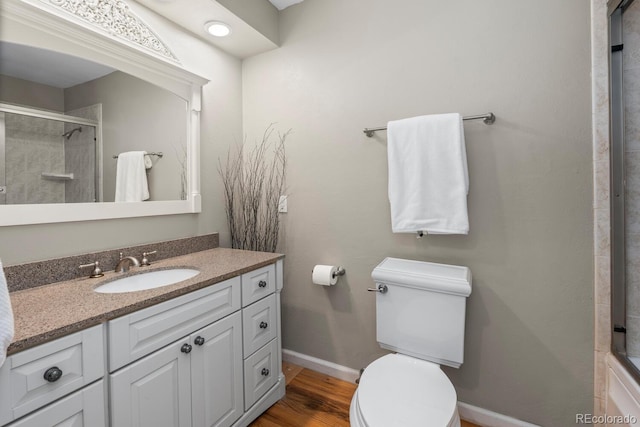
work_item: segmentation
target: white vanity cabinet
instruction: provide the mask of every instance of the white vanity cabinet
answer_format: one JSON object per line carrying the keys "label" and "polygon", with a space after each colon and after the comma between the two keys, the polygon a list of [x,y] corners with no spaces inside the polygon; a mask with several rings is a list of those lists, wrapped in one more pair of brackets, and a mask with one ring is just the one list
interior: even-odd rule
{"label": "white vanity cabinet", "polygon": [[244,274],[242,278],[243,288],[243,341],[245,410],[247,410],[276,383],[278,378],[280,362],[278,337],[279,333],[279,318],[276,289],[276,270],[275,265],[270,265],[249,273]]}
{"label": "white vanity cabinet", "polygon": [[112,426],[158,427],[187,426],[229,426],[242,415],[242,363],[237,356],[241,350],[241,314],[237,312],[191,334],[118,371],[110,376]]}
{"label": "white vanity cabinet", "polygon": [[[110,321],[108,327],[110,403],[111,427],[170,427],[179,426],[212,427],[245,426],[284,395],[284,381],[281,371],[279,351],[279,295],[276,296],[276,263],[256,270],[261,280],[252,272]],[[257,289],[246,285],[250,280]],[[243,307],[245,301],[252,303]],[[264,365],[268,358],[269,366]]]}
{"label": "white vanity cabinet", "polygon": [[281,368],[280,317],[280,291],[282,287],[282,260],[275,263],[177,297],[9,356],[0,369],[0,427],[51,427],[55,426],[120,427],[245,427],[284,395],[285,383]]}
{"label": "white vanity cabinet", "polygon": [[[0,369],[0,425],[4,426],[12,421],[19,420],[10,426],[52,426],[56,425],[91,426],[105,426],[104,398],[102,381],[95,382],[104,376],[104,362],[103,325],[98,325],[81,331],[9,356]],[[55,400],[65,396],[63,400]]]}

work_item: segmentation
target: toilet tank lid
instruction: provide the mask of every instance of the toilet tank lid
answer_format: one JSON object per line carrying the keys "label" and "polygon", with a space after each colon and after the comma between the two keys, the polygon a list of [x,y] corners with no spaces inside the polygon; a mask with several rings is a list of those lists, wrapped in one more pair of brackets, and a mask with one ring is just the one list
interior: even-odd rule
{"label": "toilet tank lid", "polygon": [[387,257],[373,269],[372,277],[375,282],[423,289],[456,295],[467,296],[471,295],[471,273],[469,267],[402,259]]}

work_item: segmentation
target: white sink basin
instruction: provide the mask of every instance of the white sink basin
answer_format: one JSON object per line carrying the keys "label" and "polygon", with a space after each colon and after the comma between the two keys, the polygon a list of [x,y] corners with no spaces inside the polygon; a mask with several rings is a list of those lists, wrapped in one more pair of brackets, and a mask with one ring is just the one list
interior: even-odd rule
{"label": "white sink basin", "polygon": [[152,289],[177,283],[193,277],[199,274],[199,270],[187,268],[174,268],[176,269],[157,270],[133,275],[114,280],[97,287],[94,291],[100,293],[124,293]]}

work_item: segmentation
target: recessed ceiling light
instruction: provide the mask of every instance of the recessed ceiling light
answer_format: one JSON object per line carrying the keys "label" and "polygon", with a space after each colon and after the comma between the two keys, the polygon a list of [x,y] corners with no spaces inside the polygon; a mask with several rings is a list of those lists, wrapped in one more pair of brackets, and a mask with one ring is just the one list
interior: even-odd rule
{"label": "recessed ceiling light", "polygon": [[226,23],[218,21],[210,21],[205,24],[205,28],[208,33],[214,36],[219,37],[223,37],[227,36],[231,33],[231,29]]}

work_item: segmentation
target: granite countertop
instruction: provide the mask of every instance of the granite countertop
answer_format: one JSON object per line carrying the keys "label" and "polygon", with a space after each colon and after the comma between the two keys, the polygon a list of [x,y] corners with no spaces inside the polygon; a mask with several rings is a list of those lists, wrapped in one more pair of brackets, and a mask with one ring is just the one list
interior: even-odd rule
{"label": "granite countertop", "polygon": [[[10,293],[15,323],[15,336],[6,353],[12,354],[37,345],[141,309],[214,284],[266,265],[271,264],[285,256],[280,254],[220,248],[216,248],[154,262],[149,267],[131,268],[129,273],[106,272],[102,278],[83,278],[55,283]],[[137,273],[176,267],[187,267],[199,269],[201,273],[192,278],[175,284],[148,290],[116,294],[101,294],[92,290],[106,282]]]}

